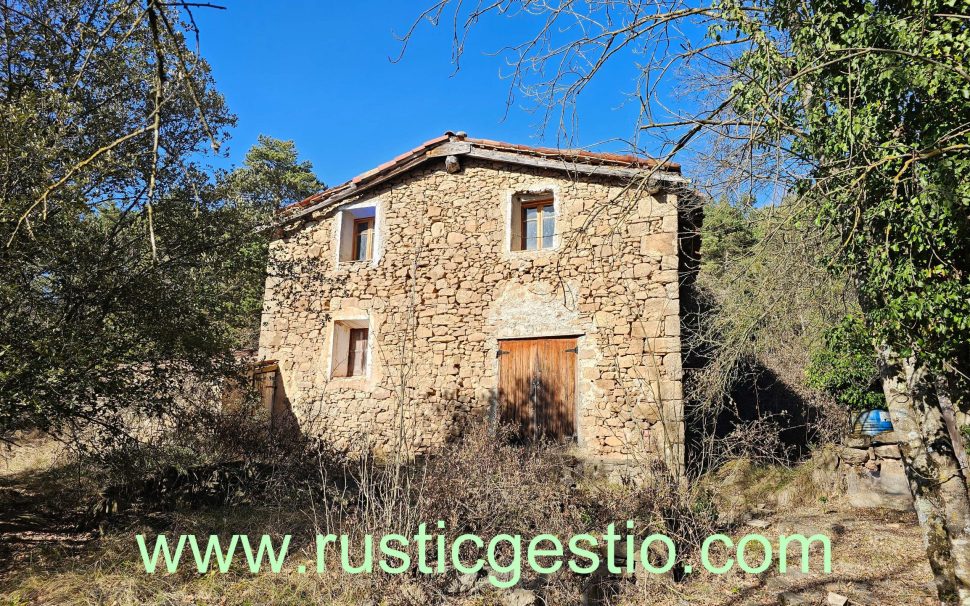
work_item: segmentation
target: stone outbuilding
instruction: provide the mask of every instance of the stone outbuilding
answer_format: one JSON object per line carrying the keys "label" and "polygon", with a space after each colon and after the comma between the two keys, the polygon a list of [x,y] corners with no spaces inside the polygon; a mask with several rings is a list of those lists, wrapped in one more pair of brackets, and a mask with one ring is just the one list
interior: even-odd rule
{"label": "stone outbuilding", "polygon": [[524,439],[543,437],[570,442],[577,455],[609,463],[659,455],[677,467],[683,465],[684,443],[681,339],[681,294],[699,243],[686,202],[689,197],[678,166],[639,157],[514,145],[448,132],[357,177],[284,209],[271,245],[258,355],[275,374],[274,413],[295,416],[301,428],[345,449],[371,448],[388,453],[401,449],[412,455],[432,451],[472,422],[505,421]]}

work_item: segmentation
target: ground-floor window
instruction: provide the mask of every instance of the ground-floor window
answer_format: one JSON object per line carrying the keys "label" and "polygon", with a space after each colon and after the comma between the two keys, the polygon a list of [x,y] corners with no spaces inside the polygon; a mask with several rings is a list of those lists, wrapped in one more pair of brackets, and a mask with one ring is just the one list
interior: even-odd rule
{"label": "ground-floor window", "polygon": [[370,358],[370,327],[368,320],[336,320],[333,329],[333,344],[331,358],[331,377],[343,377],[366,376],[369,370]]}

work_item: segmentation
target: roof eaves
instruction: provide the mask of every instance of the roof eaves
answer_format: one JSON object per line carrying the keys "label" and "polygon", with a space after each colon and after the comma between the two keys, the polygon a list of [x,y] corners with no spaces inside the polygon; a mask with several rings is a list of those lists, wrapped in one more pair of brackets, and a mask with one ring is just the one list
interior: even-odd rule
{"label": "roof eaves", "polygon": [[367,187],[373,182],[383,181],[386,176],[407,165],[409,169],[430,158],[429,151],[436,147],[451,141],[460,141],[475,147],[506,153],[506,161],[511,159],[513,154],[527,155],[561,162],[562,166],[555,167],[576,170],[583,165],[623,168],[623,173],[634,173],[649,168],[668,174],[671,181],[684,182],[680,174],[680,165],[644,157],[573,149],[558,149],[515,144],[485,139],[469,138],[462,133],[448,131],[441,136],[431,139],[393,159],[363,173],[342,184],[317,193],[280,210],[282,223],[289,223],[329,205],[340,201]]}

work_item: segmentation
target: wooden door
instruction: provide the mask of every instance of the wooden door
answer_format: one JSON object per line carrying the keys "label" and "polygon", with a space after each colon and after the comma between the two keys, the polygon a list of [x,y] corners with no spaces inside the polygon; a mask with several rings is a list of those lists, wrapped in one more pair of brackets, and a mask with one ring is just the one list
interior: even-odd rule
{"label": "wooden door", "polygon": [[501,421],[519,427],[521,437],[525,439],[547,438],[557,440],[569,438],[575,435],[575,375],[577,351],[577,339],[573,337],[563,338],[521,339],[499,340],[499,397],[501,404]]}

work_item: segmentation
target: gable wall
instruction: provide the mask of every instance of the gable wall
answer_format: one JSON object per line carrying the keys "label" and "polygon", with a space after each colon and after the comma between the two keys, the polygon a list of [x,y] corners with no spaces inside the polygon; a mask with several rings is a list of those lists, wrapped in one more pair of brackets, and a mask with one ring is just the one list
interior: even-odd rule
{"label": "gable wall", "polygon": [[[373,263],[335,264],[340,213],[329,210],[272,242],[260,341],[260,358],[278,360],[286,394],[304,431],[320,434],[341,448],[356,449],[368,443],[388,453],[402,434],[409,453],[431,450],[459,430],[462,420],[480,418],[494,412],[498,362],[496,355],[499,338],[579,335],[577,391],[577,450],[585,456],[618,459],[663,452],[670,461],[681,465],[683,434],[678,294],[676,198],[670,193],[638,194],[603,176],[574,179],[562,171],[494,164],[463,158],[461,172],[449,175],[439,159],[372,190],[354,204],[378,203],[379,256]],[[552,252],[509,252],[507,230],[509,202],[515,192],[551,190],[556,194],[558,245]],[[368,377],[332,378],[330,372],[334,320],[364,318],[371,323],[371,369]]]}

